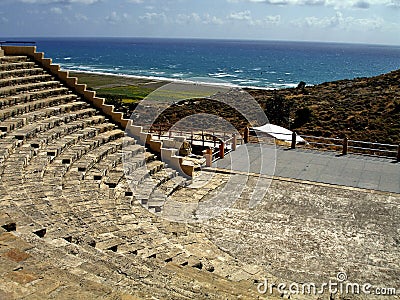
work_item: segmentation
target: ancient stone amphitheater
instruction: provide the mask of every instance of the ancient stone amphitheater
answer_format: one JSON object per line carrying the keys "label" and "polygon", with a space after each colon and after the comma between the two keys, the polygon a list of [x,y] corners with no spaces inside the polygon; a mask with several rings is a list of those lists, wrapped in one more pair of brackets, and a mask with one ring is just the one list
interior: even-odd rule
{"label": "ancient stone amphitheater", "polygon": [[[0,299],[252,299],[289,297],[275,289],[278,282],[322,282],[336,278],[337,272],[346,272],[352,281],[400,287],[400,195],[283,179],[274,180],[262,204],[252,211],[247,205],[256,177],[239,174],[215,173],[211,181],[196,189],[192,188],[189,181],[170,168],[147,149],[137,144],[134,138],[125,136],[124,128],[129,122],[80,84],[31,47],[6,46],[0,54]],[[158,193],[181,199],[193,198],[201,201],[223,186],[229,176],[246,181],[246,186],[235,206],[220,217],[195,224],[171,222],[149,212],[148,194]],[[137,183],[134,188],[130,187],[124,174],[123,155],[133,158],[137,167],[130,170],[129,176]],[[295,299],[363,298],[363,295],[332,295],[326,293],[316,296],[290,296]],[[274,285],[273,294],[263,295],[256,289],[265,277]],[[146,163],[146,171],[139,167]]]}

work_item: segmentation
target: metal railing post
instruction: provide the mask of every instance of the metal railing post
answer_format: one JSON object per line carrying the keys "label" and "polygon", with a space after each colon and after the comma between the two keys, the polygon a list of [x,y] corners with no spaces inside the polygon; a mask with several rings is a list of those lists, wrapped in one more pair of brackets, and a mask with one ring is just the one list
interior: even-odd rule
{"label": "metal railing post", "polygon": [[220,159],[223,159],[225,155],[225,144],[222,140],[219,146],[219,155]]}
{"label": "metal railing post", "polygon": [[397,157],[397,161],[400,162],[400,143],[398,146]]}
{"label": "metal railing post", "polygon": [[292,138],[291,145],[291,149],[295,149],[296,147],[296,136],[297,136],[295,132],[292,132]]}
{"label": "metal railing post", "polygon": [[244,142],[246,145],[249,141],[249,129],[250,128],[246,127],[244,133]]}
{"label": "metal railing post", "polygon": [[205,150],[206,166],[207,167],[211,167],[212,165],[212,150],[209,148]]}
{"label": "metal railing post", "polygon": [[345,136],[343,140],[343,144],[342,155],[347,155],[348,151],[348,138]]}
{"label": "metal railing post", "polygon": [[235,134],[233,134],[233,140],[232,147],[232,151],[236,151],[237,145],[237,135]]}

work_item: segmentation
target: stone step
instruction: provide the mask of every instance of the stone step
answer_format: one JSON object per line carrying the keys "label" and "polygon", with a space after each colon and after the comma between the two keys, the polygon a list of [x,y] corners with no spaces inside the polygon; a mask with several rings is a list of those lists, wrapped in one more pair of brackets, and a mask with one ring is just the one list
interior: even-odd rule
{"label": "stone step", "polygon": [[164,175],[156,173],[158,179],[155,183],[154,189],[148,197],[146,205],[149,210],[155,213],[159,213],[164,205],[167,197],[171,196],[175,192],[180,189],[186,186],[190,183],[187,179],[181,176],[177,175],[176,171],[171,169],[169,172],[165,170],[158,173],[167,173]]}
{"label": "stone step", "polygon": [[116,188],[118,184],[122,179],[124,175],[124,173],[123,168],[115,168],[108,172],[108,173],[105,179],[104,178],[104,182],[109,188],[114,189]]}
{"label": "stone step", "polygon": [[165,167],[165,163],[157,160],[155,160],[148,162],[147,160],[146,163],[146,167],[148,171],[149,174],[152,175],[158,172]]}
{"label": "stone step", "polygon": [[3,121],[9,118],[18,116],[19,115],[47,107],[57,106],[58,105],[67,103],[76,100],[77,96],[72,94],[68,95],[65,95],[48,98],[32,101],[27,102],[23,104],[14,105],[0,110],[0,121]]}
{"label": "stone step", "polygon": [[[26,69],[20,68],[22,69],[16,69],[7,71],[0,71],[0,79],[3,79],[17,77],[30,76],[35,75],[39,75],[44,73],[44,70],[41,68],[32,68]],[[1,66],[0,69],[1,70]]]}
{"label": "stone step", "polygon": [[51,117],[38,122],[34,124],[27,125],[19,129],[10,132],[10,135],[14,136],[16,139],[26,141],[24,140],[30,139],[37,135],[38,133],[46,131],[67,122],[85,117],[90,117],[96,114],[96,110],[91,108],[88,108],[77,111],[75,111],[56,116]]}
{"label": "stone step", "polygon": [[155,160],[156,160],[156,158],[155,154],[154,154],[150,152],[146,152],[145,155],[145,159],[146,163],[149,163]]}
{"label": "stone step", "polygon": [[[54,162],[59,164],[66,165],[69,167],[84,154],[87,154],[93,156],[93,154],[98,158],[102,159],[104,157],[118,150],[119,147],[122,147],[122,142],[121,135],[123,135],[122,131],[118,129],[114,130],[108,131],[95,136],[91,139],[83,140],[69,148],[67,148],[64,152],[57,156]],[[103,145],[104,145],[100,152],[99,147]],[[94,143],[90,143],[91,140]]]}
{"label": "stone step", "polygon": [[[41,148],[46,145],[52,141],[81,128],[84,128],[88,126],[92,126],[104,122],[104,116],[94,116],[89,118],[79,119],[54,128],[39,134],[38,134],[36,138],[30,141],[29,142],[31,148],[37,149]],[[8,136],[3,139],[0,139],[0,162],[1,162],[8,158],[11,153],[15,150],[17,146],[22,144],[23,141],[18,140],[13,136]],[[98,130],[102,130],[101,128]]]}
{"label": "stone step", "polygon": [[43,82],[32,83],[17,85],[9,87],[1,87],[0,90],[0,96],[9,96],[14,95],[18,93],[25,92],[33,91],[43,89],[55,88],[60,86],[60,82],[58,81],[47,81]]}
{"label": "stone step", "polygon": [[35,99],[39,99],[41,98],[54,96],[66,94],[71,94],[71,90],[70,92],[66,87],[59,86],[55,86],[57,87],[52,87],[34,91],[30,91],[26,93],[30,96],[31,101],[32,100]]}
{"label": "stone step", "polygon": [[42,82],[49,81],[54,78],[51,75],[47,74],[41,74],[37,75],[32,75],[20,77],[16,77],[0,79],[0,88],[9,86],[20,85],[25,84]]}
{"label": "stone step", "polygon": [[[110,146],[100,146],[99,149],[82,157],[82,158],[75,162],[71,168],[71,170],[76,170],[83,173],[84,174],[90,170],[93,166],[93,165],[97,163],[104,157],[113,149],[115,149],[115,148],[114,144]],[[138,151],[144,151],[143,147],[138,146]],[[93,145],[91,144],[96,144],[98,143],[84,142],[84,144]]]}
{"label": "stone step", "polygon": [[49,81],[39,82],[29,83],[7,87],[1,87],[0,90],[0,96],[4,96],[11,95],[23,92],[35,91],[45,89],[59,87],[60,85],[60,81],[56,81],[52,80],[54,81]]}
{"label": "stone step", "polygon": [[61,126],[57,127],[38,135],[35,139],[29,141],[31,147],[37,149],[45,147],[55,140],[61,139],[66,135],[71,134],[79,130],[83,130],[87,128],[94,128],[97,132],[101,133],[105,131],[104,128],[114,128],[114,124],[107,123],[103,124],[104,120],[105,120],[104,116],[97,116],[97,115],[89,118],[85,118],[76,120],[69,123],[64,124]]}
{"label": "stone step", "polygon": [[189,181],[185,178],[179,175],[174,176],[176,177],[171,178],[160,185],[157,189],[165,195],[168,196],[172,195],[175,192],[181,188],[185,187],[190,184],[190,181]]}
{"label": "stone step", "polygon": [[162,193],[157,191],[153,191],[151,196],[149,197],[148,198],[146,203],[141,202],[144,205],[148,208],[148,210],[154,213],[159,213],[161,212],[166,200],[166,195],[162,194]]}
{"label": "stone step", "polygon": [[[66,152],[61,155],[59,159],[54,160],[54,162],[51,166],[48,161],[39,159],[43,156],[39,154],[34,158],[32,163],[27,167],[27,172],[24,177],[31,182],[37,179],[43,178],[39,182],[35,183],[31,186],[25,184],[25,188],[29,190],[46,189],[45,193],[41,197],[45,196],[52,204],[43,206],[43,211],[45,215],[40,216],[36,214],[35,219],[40,223],[44,223],[48,222],[52,223],[54,220],[51,218],[59,218],[58,213],[55,211],[52,212],[52,208],[55,207],[54,204],[55,199],[60,199],[59,195],[60,189],[55,187],[60,184],[60,178],[62,178],[62,174],[59,172],[62,168],[64,164],[63,161],[68,155],[68,151],[71,150],[75,151],[81,148],[81,145],[76,145],[77,147],[71,146]],[[42,175],[43,173],[42,177],[35,175],[38,170]],[[45,180],[46,176],[51,180]],[[36,199],[40,196],[36,194]],[[111,147],[115,148],[115,144]],[[36,202],[36,206],[38,205],[37,200]],[[47,189],[48,186],[51,189]],[[29,212],[32,214],[35,212]],[[52,180],[55,181],[53,184]],[[67,156],[62,156],[65,154]],[[39,211],[41,209],[38,207]],[[69,180],[66,182],[70,182]],[[64,210],[60,208],[62,211]],[[46,149],[42,150],[45,151]],[[122,145],[122,139],[121,142]]]}
{"label": "stone step", "polygon": [[[134,193],[135,198],[139,200],[144,205],[146,205],[153,192],[154,192],[156,188],[168,180],[176,176],[176,171],[171,169],[168,169],[170,170],[163,171],[161,175],[157,176],[151,176],[145,177],[142,181],[141,179],[140,185],[137,185],[135,190]],[[131,179],[127,177],[128,181]]]}
{"label": "stone step", "polygon": [[[56,96],[67,95],[73,95],[67,88],[63,87],[59,88],[49,89],[46,89],[37,91],[33,91],[25,93],[18,94],[11,96],[5,97],[1,97],[0,100],[0,109],[9,106],[16,105],[21,103],[25,103],[31,101],[41,99],[48,97],[48,98]],[[75,95],[76,98],[80,98],[79,97]]]}
{"label": "stone step", "polygon": [[[27,124],[34,123],[44,119],[64,114],[68,114],[71,112],[80,110],[88,107],[86,102],[77,101],[72,103],[63,104],[51,107],[47,107],[39,110],[23,114],[5,121],[0,122],[0,131],[4,132],[9,133],[15,130],[28,126]],[[30,125],[34,127],[34,124]]]}
{"label": "stone step", "polygon": [[0,72],[7,71],[9,71],[21,69],[26,69],[35,68],[35,64],[36,63],[27,61],[28,62],[23,62],[5,63],[0,63]]}
{"label": "stone step", "polygon": [[26,93],[25,94],[15,95],[17,96],[6,97],[0,98],[0,109],[2,109],[6,107],[16,105],[21,103],[25,103],[29,101],[30,101],[30,95]]}
{"label": "stone step", "polygon": [[[118,159],[114,159],[111,163],[113,167],[110,172],[108,172],[103,181],[105,185],[112,189],[115,189],[126,173],[131,173],[139,167],[144,166],[145,158],[145,149],[143,146],[136,144],[136,140],[135,142],[129,145],[124,145],[121,151],[116,154]],[[109,164],[106,160],[103,164]]]}
{"label": "stone step", "polygon": [[97,134],[105,132],[104,131],[100,132],[107,125],[110,130],[113,128],[113,124],[101,124],[100,126],[89,127],[82,129],[77,132],[72,133],[66,136],[58,138],[54,143],[47,145],[45,149],[48,156],[54,157],[58,155],[67,149],[81,141],[92,138],[94,138]]}
{"label": "stone step", "polygon": [[27,56],[2,56],[4,57],[0,57],[0,64],[18,63],[25,62],[28,60]]}
{"label": "stone step", "polygon": [[[50,169],[45,173],[45,177],[50,178],[60,178],[65,176],[65,186],[63,186],[64,196],[68,200],[70,208],[69,211],[72,212],[75,210],[71,210],[71,205],[74,206],[73,203],[77,202],[82,203],[77,207],[82,207],[82,205],[89,205],[92,214],[95,210],[98,206],[99,215],[104,215],[104,213],[97,204],[92,204],[98,201],[96,195],[97,191],[98,190],[85,183],[94,183],[93,179],[82,180],[82,173],[77,171],[75,168],[69,168],[69,170],[62,168],[63,163],[62,160],[68,157],[68,150],[56,159]],[[92,224],[88,227],[98,232],[100,230],[105,232],[110,229],[111,224],[105,227],[98,224],[98,216],[94,217],[90,214],[84,216],[78,212],[75,213],[87,224]],[[90,154],[92,154],[101,148],[103,153],[108,153],[117,149],[116,145],[119,144],[122,148],[123,138],[107,144],[103,145],[98,148],[91,151]],[[55,190],[47,191],[47,196],[51,199],[60,199],[60,191]],[[95,165],[95,167],[89,170],[86,177],[90,177],[94,175],[96,171],[98,171],[97,167],[102,164],[103,160],[100,163]],[[104,159],[108,161],[113,154],[108,154]],[[83,200],[86,194],[85,187],[87,191],[87,200]],[[89,152],[81,158],[81,160],[89,155]],[[104,166],[109,165],[109,163],[103,164]],[[60,172],[61,168],[64,171]],[[112,143],[115,145],[108,145]],[[84,210],[88,212],[90,210]]]}

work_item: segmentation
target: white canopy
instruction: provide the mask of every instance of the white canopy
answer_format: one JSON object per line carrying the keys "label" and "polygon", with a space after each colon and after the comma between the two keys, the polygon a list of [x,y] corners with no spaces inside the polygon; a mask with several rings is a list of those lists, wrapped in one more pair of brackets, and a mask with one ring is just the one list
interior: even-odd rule
{"label": "white canopy", "polygon": [[[265,124],[265,125],[258,127],[254,127],[252,128],[253,130],[265,133],[275,138],[276,139],[291,142],[292,138],[292,131],[289,130],[280,126],[272,124]],[[296,139],[296,143],[303,143],[307,142],[304,139],[297,135]]]}

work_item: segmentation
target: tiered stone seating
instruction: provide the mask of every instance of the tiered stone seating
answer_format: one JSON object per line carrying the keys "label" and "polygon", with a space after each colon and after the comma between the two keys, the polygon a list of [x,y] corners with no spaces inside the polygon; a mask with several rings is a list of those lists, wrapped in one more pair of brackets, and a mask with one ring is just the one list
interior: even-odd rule
{"label": "tiered stone seating", "polygon": [[[234,286],[225,277],[227,272],[238,273],[238,267],[227,268],[239,264],[209,242],[199,228],[164,222],[147,210],[158,212],[162,209],[165,198],[189,182],[180,176],[131,138],[124,136],[124,132],[83,99],[71,91],[26,57],[0,57],[0,273],[0,298],[5,295],[15,298],[73,298],[90,299],[97,296],[112,299],[120,298],[127,294],[132,294],[140,298],[223,298],[235,297],[240,294],[246,299],[257,296],[251,281],[245,281]],[[19,288],[14,276],[20,276],[30,287]],[[18,247],[20,264],[16,265],[11,254]],[[219,291],[216,286],[230,287]],[[4,291],[4,286],[13,286],[10,290]],[[207,253],[202,254],[202,249],[207,249]],[[19,249],[17,244],[25,244]]]}

